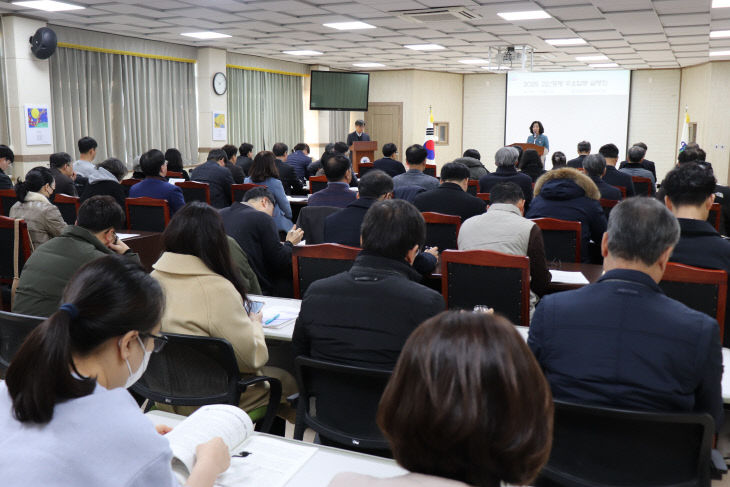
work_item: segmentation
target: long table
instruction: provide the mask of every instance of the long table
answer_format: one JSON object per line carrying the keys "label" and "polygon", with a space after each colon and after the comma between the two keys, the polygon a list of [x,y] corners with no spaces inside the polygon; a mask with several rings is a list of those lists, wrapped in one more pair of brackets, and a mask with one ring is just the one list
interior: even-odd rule
{"label": "long table", "polygon": [[[284,486],[289,487],[300,487],[327,486],[334,476],[342,472],[355,472],[383,478],[393,477],[407,472],[393,460],[321,445],[306,443],[305,445],[318,449],[307,462]],[[154,425],[162,424],[175,428],[185,417],[161,411],[150,411],[146,415]],[[265,437],[285,445],[290,444],[302,444],[302,442],[254,431],[253,436]],[[241,487],[254,487],[242,482]]]}

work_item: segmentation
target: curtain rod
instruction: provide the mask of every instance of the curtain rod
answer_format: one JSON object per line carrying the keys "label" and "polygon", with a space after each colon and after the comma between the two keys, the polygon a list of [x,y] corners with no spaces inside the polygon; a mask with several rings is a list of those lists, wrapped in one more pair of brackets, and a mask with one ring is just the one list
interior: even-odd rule
{"label": "curtain rod", "polygon": [[303,77],[307,77],[310,75],[306,74],[298,73],[282,71],[255,67],[250,67],[228,64],[227,63],[227,67],[235,69],[256,71],[263,72],[293,76]]}
{"label": "curtain rod", "polygon": [[87,51],[131,56],[145,58],[162,60],[195,64],[197,61],[193,59],[180,58],[167,56],[148,54],[126,51],[79,45],[62,42],[58,42],[56,46],[72,49]]}

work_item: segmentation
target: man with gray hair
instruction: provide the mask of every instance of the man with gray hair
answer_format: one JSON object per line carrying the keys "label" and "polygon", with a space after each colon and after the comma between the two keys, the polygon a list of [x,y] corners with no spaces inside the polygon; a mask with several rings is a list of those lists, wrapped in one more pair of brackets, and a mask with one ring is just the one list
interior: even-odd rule
{"label": "man with gray hair", "polygon": [[584,140],[577,144],[577,149],[578,157],[570,160],[566,163],[568,167],[571,167],[577,169],[581,168],[583,160],[590,154],[591,150],[591,146],[590,142]]}
{"label": "man with gray hair", "polygon": [[617,188],[608,184],[602,179],[606,172],[606,161],[603,155],[599,154],[593,154],[587,156],[583,161],[583,167],[586,173],[596,185],[600,193],[602,199],[615,200],[617,201],[622,199],[621,191]]}
{"label": "man with gray hair", "polygon": [[658,285],[681,233],[677,220],[665,206],[653,198],[629,198],[613,208],[601,245],[605,273],[597,282],[579,289],[545,296],[538,305],[530,325],[528,343],[549,381],[555,399],[574,403],[652,411],[705,412],[713,416],[717,430],[723,421],[723,406],[721,390],[722,355],[718,324],[716,320],[666,296]]}
{"label": "man with gray hair", "polygon": [[628,157],[628,162],[618,171],[637,177],[647,178],[651,180],[651,195],[653,196],[656,191],[656,181],[654,175],[649,170],[645,169],[642,165],[646,151],[640,146],[633,146],[628,151],[627,155]]}
{"label": "man with gray hair", "polygon": [[518,185],[523,193],[525,201],[525,210],[528,208],[533,196],[532,181],[530,176],[521,172],[518,172],[516,167],[519,157],[519,151],[513,147],[503,147],[496,152],[495,157],[496,171],[482,176],[479,180],[479,193],[489,193],[492,187],[497,183],[512,182]]}

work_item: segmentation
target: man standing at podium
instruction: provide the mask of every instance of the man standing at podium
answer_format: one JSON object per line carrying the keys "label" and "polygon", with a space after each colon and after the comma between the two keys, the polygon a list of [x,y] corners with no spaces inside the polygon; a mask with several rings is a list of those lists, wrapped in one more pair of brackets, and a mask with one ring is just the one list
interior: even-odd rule
{"label": "man standing at podium", "polygon": [[371,141],[370,136],[364,132],[365,121],[360,119],[355,122],[355,131],[349,134],[347,138],[347,146],[351,147],[354,142]]}

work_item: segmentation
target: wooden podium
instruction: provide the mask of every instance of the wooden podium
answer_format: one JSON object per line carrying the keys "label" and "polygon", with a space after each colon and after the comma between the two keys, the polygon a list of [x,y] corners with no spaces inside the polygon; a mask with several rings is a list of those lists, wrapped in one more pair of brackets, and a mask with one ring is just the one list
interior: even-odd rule
{"label": "wooden podium", "polygon": [[542,156],[544,152],[545,148],[542,146],[534,144],[528,143],[514,143],[509,145],[514,146],[518,146],[522,148],[524,152],[524,150],[536,150],[540,156]]}
{"label": "wooden podium", "polygon": [[357,141],[352,144],[350,148],[352,155],[352,159],[353,171],[359,172],[359,163],[362,157],[368,157],[372,163],[374,162],[375,152],[378,148],[377,141]]}

